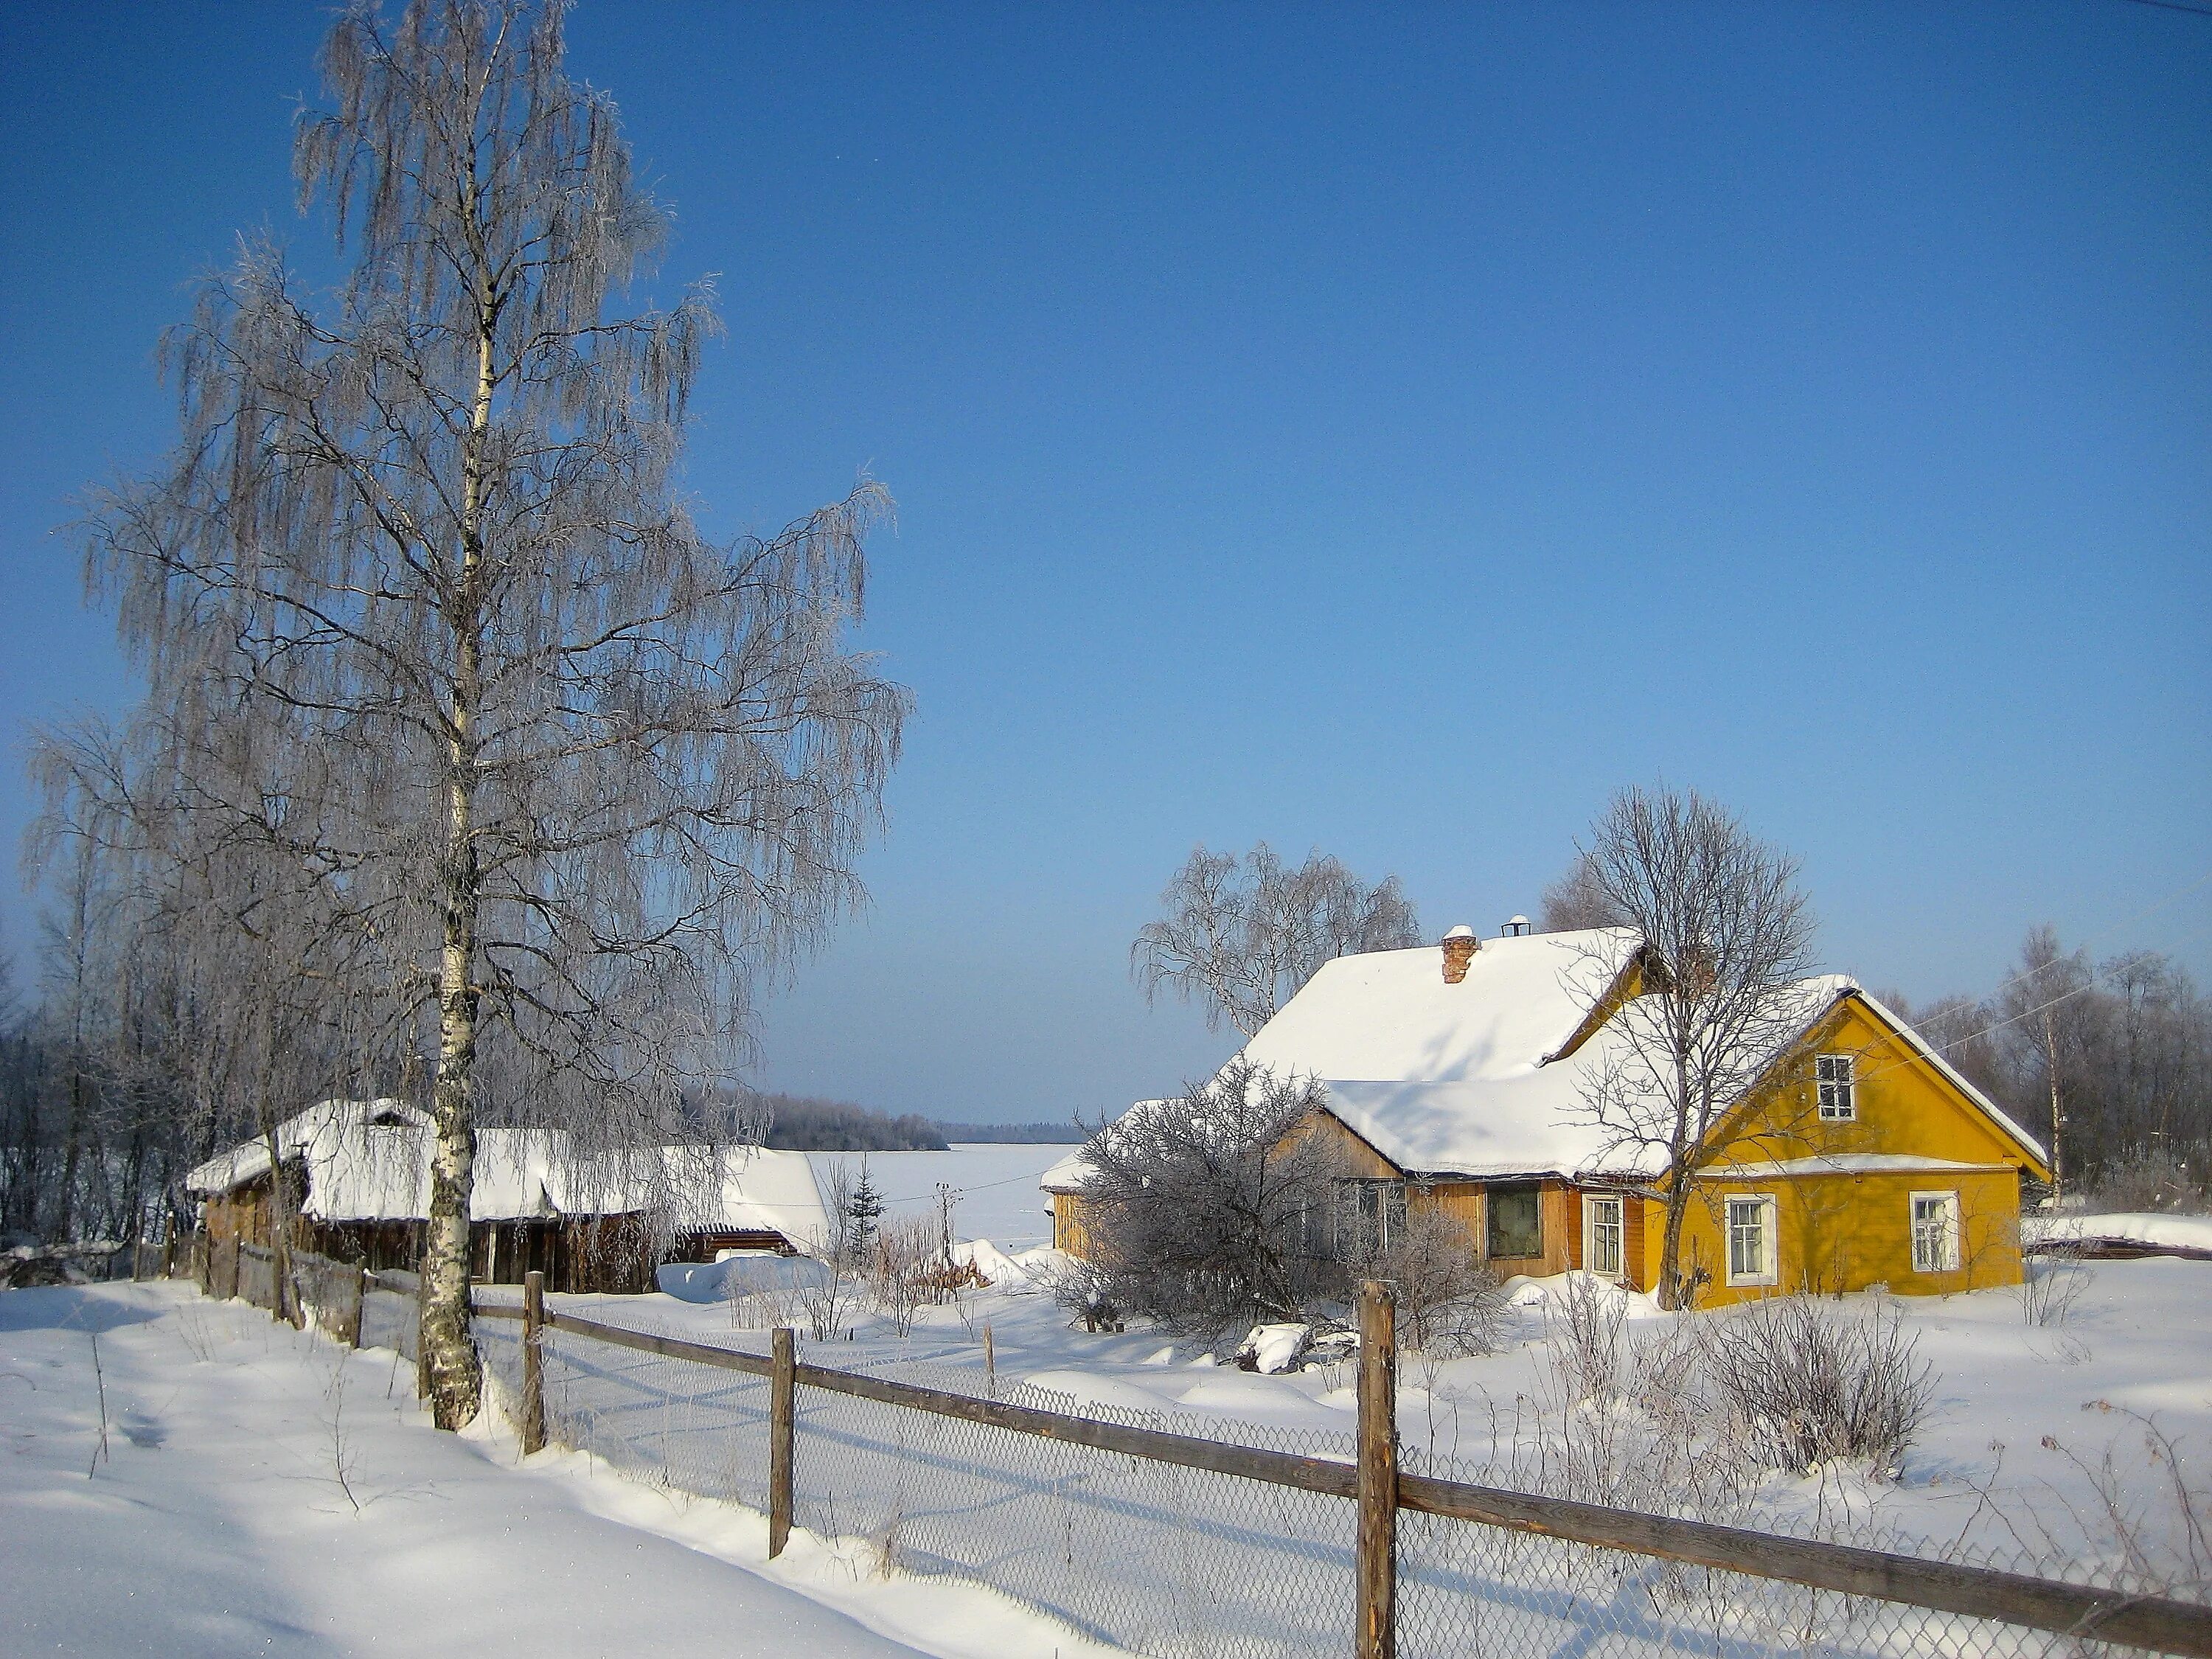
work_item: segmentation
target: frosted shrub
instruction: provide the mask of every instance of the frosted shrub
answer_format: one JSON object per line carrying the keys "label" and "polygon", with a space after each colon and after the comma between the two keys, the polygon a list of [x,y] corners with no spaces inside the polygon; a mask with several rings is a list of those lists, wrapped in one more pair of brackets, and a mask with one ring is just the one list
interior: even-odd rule
{"label": "frosted shrub", "polygon": [[1450,1358],[1493,1352],[1505,1304],[1494,1273],[1479,1262],[1474,1242],[1462,1224],[1442,1211],[1425,1206],[1413,1210],[1388,1247],[1359,1265],[1355,1276],[1386,1281],[1395,1293],[1401,1340],[1408,1349],[1437,1358]]}
{"label": "frosted shrub", "polygon": [[1879,1470],[1893,1471],[1931,1409],[1934,1394],[1932,1368],[1917,1355],[1917,1338],[1906,1334],[1895,1310],[1852,1311],[1802,1296],[1764,1300],[1707,1323],[1701,1334],[1705,1371],[1729,1408],[1747,1449],[1771,1467],[1805,1474],[1838,1457],[1866,1458]]}

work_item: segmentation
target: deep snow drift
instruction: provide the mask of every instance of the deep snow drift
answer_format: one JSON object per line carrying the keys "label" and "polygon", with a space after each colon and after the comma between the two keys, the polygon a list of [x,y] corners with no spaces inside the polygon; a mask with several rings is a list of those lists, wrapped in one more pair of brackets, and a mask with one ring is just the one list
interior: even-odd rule
{"label": "deep snow drift", "polygon": [[1102,1652],[1005,1599],[969,1585],[879,1580],[862,1552],[796,1534],[784,1557],[765,1563],[765,1522],[751,1513],[685,1501],[614,1477],[580,1455],[550,1451],[524,1463],[494,1422],[464,1437],[433,1431],[390,1352],[350,1353],[240,1304],[207,1304],[189,1285],[118,1285],[0,1293],[0,1543],[7,1565],[0,1654],[207,1655],[711,1653],[767,1659],[911,1659],[916,1650],[964,1658]]}

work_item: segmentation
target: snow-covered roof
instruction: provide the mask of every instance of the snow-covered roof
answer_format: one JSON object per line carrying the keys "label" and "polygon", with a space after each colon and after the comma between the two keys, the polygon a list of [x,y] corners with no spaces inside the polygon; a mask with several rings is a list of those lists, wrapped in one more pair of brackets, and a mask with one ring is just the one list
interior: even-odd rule
{"label": "snow-covered roof", "polygon": [[[1243,1058],[1280,1075],[1310,1077],[1321,1083],[1331,1114],[1408,1175],[1657,1176],[1655,1152],[1616,1145],[1619,1136],[1595,1121],[1588,1104],[1601,1079],[1615,1085],[1644,1072],[1634,1030],[1643,1012],[1632,999],[1600,1024],[1593,1022],[1642,943],[1631,929],[1607,928],[1483,939],[1460,982],[1445,980],[1438,946],[1341,957],[1327,963],[1243,1048]],[[1740,1072],[1739,1087],[1750,1088],[1844,997],[1865,994],[1850,977],[1832,974],[1799,980],[1781,994]],[[1890,1011],[1864,1000],[2008,1134],[2041,1158],[2040,1148]],[[1080,1148],[1047,1170],[1039,1184],[1048,1191],[1079,1192],[1090,1171]]]}
{"label": "snow-covered roof", "polygon": [[1473,1085],[1515,1078],[1565,1046],[1633,956],[1640,941],[1631,929],[1603,928],[1482,940],[1460,983],[1446,982],[1436,945],[1348,956],[1329,961],[1246,1045],[1243,1057],[1279,1073],[1293,1072],[1332,1079]]}
{"label": "snow-covered roof", "polygon": [[[1081,1191],[1095,1171],[1088,1156],[1088,1143],[1076,1147],[1052,1164],[1039,1176],[1039,1188],[1048,1193],[1074,1193]],[[1155,1110],[1174,1103],[1164,1097],[1138,1101],[1104,1130],[1110,1136],[1118,1126],[1145,1112]]]}
{"label": "snow-covered roof", "polygon": [[[801,1244],[827,1235],[826,1213],[805,1155],[755,1148],[658,1147],[628,1157],[574,1158],[558,1129],[480,1128],[471,1185],[471,1217],[479,1221],[633,1212],[669,1204],[682,1231],[772,1231]],[[301,1164],[308,1177],[301,1212],[311,1220],[340,1222],[422,1219],[428,1215],[430,1119],[404,1102],[335,1100],[321,1102],[279,1125],[276,1139],[283,1159]],[[204,1197],[228,1192],[265,1175],[270,1163],[266,1143],[257,1138],[196,1167],[187,1176],[188,1189]]]}
{"label": "snow-covered roof", "polygon": [[672,1147],[663,1149],[677,1224],[681,1230],[703,1231],[774,1231],[800,1248],[817,1247],[831,1239],[832,1227],[811,1160],[804,1152],[739,1146],[720,1149]]}

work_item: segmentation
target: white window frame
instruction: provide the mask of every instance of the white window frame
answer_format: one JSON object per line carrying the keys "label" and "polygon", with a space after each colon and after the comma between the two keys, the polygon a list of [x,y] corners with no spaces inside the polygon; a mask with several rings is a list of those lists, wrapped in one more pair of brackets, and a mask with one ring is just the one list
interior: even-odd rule
{"label": "white window frame", "polygon": [[[1585,1269],[1599,1276],[1617,1281],[1626,1277],[1626,1200],[1620,1194],[1584,1194],[1583,1201],[1583,1259]],[[1609,1224],[1613,1233],[1614,1262],[1610,1268],[1598,1265],[1598,1243],[1603,1228]],[[1609,1208],[1613,1215],[1609,1224],[1601,1220],[1601,1214]]]}
{"label": "white window frame", "polygon": [[[1778,1207],[1772,1194],[1731,1194],[1723,1198],[1723,1249],[1729,1286],[1771,1286],[1778,1283]],[[1758,1207],[1761,1263],[1758,1271],[1740,1273],[1735,1270],[1736,1211],[1739,1206],[1754,1206]]]}
{"label": "white window frame", "polygon": [[[1960,1194],[1954,1189],[1911,1192],[1908,1200],[1908,1224],[1912,1268],[1915,1273],[1932,1276],[1960,1272],[1961,1213]],[[1942,1205],[1939,1224],[1942,1230],[1940,1235],[1923,1228],[1920,1207],[1924,1202]],[[1923,1250],[1923,1240],[1933,1240],[1936,1247],[1931,1266],[1929,1253]]]}
{"label": "white window frame", "polygon": [[1848,1053],[1832,1053],[1816,1055],[1815,1073],[1819,1118],[1825,1122],[1845,1122],[1856,1121],[1856,1073],[1855,1055]]}

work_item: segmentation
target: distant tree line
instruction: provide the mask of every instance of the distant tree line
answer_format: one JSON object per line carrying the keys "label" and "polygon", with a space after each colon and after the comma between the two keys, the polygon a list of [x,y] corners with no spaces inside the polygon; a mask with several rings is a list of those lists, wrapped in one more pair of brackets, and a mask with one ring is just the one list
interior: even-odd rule
{"label": "distant tree line", "polygon": [[1988,997],[1952,994],[1913,1008],[1894,1002],[1948,1061],[2050,1146],[2062,1191],[2086,1193],[2108,1208],[2131,1210],[2196,1206],[2212,1193],[2212,1006],[2185,969],[2162,952],[2133,950],[2094,961],[2085,949],[2066,950],[2053,927],[2040,925],[2026,935],[2012,975]]}
{"label": "distant tree line", "polygon": [[766,1146],[779,1151],[944,1151],[948,1142],[939,1126],[920,1115],[892,1115],[850,1103],[814,1097],[775,1093],[758,1097],[768,1119]]}
{"label": "distant tree line", "polygon": [[957,1144],[1076,1144],[1086,1139],[1086,1132],[1072,1119],[1060,1122],[1037,1121],[1013,1124],[983,1124],[938,1121],[935,1127],[948,1142]]}

